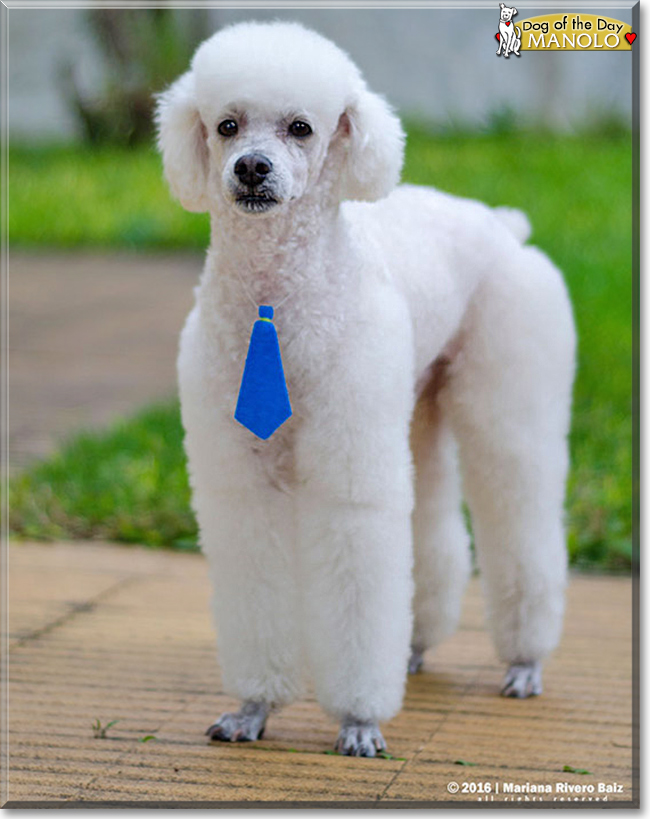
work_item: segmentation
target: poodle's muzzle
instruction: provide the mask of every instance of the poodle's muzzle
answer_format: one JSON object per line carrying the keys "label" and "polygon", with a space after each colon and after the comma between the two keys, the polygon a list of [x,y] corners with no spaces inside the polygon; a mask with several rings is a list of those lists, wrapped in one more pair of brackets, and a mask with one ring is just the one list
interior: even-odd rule
{"label": "poodle's muzzle", "polygon": [[239,157],[234,164],[234,175],[237,180],[234,189],[234,196],[237,206],[249,213],[261,213],[267,211],[280,202],[274,188],[273,163],[269,158],[260,153],[249,153]]}

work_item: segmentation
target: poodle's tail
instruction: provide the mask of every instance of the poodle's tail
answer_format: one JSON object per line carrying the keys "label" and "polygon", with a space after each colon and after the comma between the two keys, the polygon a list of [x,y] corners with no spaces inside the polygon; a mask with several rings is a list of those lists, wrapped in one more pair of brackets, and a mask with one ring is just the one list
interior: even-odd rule
{"label": "poodle's tail", "polygon": [[532,231],[530,223],[527,216],[520,210],[513,208],[501,206],[493,209],[502,222],[508,228],[515,238],[523,244],[527,241],[530,236]]}

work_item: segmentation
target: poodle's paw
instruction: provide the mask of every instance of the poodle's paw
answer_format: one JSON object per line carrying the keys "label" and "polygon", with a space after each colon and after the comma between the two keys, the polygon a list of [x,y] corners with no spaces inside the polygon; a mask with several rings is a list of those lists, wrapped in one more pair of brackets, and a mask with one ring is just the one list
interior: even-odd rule
{"label": "poodle's paw", "polygon": [[506,697],[523,698],[540,695],[542,692],[542,670],[541,663],[536,661],[519,664],[512,664],[509,668],[505,676],[501,691],[501,695]]}
{"label": "poodle's paw", "polygon": [[205,731],[211,740],[238,742],[252,741],[262,738],[266,721],[271,709],[268,703],[249,701],[244,703],[238,712],[230,713],[225,713],[212,725]]}
{"label": "poodle's paw", "polygon": [[363,722],[350,718],[343,721],[334,749],[341,755],[368,757],[375,757],[377,753],[386,750],[386,744],[377,724],[373,722]]}
{"label": "poodle's paw", "polygon": [[412,647],[410,658],[408,662],[408,673],[412,675],[417,673],[421,670],[423,665],[424,651]]}

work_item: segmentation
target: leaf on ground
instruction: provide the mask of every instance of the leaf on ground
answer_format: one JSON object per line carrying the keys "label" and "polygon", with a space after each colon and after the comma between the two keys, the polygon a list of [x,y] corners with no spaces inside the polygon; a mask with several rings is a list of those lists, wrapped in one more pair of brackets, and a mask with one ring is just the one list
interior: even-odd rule
{"label": "leaf on ground", "polygon": [[478,764],[479,763],[475,763],[464,760],[459,759],[454,762],[454,764],[458,765],[467,766],[477,766]]}
{"label": "leaf on ground", "polygon": [[[406,761],[406,758],[396,757],[392,755],[386,751],[379,751],[376,755],[377,758],[381,758],[393,760],[398,761]],[[338,752],[334,750],[328,750],[321,753],[328,755],[344,756]]]}
{"label": "leaf on ground", "polygon": [[92,725],[92,730],[95,738],[99,738],[103,739],[107,738],[107,731],[112,727],[120,721],[118,719],[110,721],[104,726],[102,726],[100,719],[96,719]]}
{"label": "leaf on ground", "polygon": [[146,735],[139,740],[139,742],[144,743],[153,740],[157,740],[157,737],[153,735]]}
{"label": "leaf on ground", "polygon": [[576,768],[572,766],[568,765],[564,765],[563,772],[567,772],[584,775],[590,775],[593,773],[583,768]]}

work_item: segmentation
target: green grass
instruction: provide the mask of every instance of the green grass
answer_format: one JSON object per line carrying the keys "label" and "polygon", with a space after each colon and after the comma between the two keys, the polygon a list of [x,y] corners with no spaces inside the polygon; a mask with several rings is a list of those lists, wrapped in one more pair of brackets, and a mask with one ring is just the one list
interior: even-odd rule
{"label": "green grass", "polygon": [[[564,272],[572,296],[579,334],[579,361],[571,439],[572,461],[567,510],[571,563],[621,570],[630,566],[632,503],[632,338],[631,135],[623,133],[571,136],[509,132],[478,135],[444,134],[434,138],[422,128],[411,127],[404,179],[501,205],[520,207],[529,214],[534,228],[533,241],[547,251]],[[147,410],[106,433],[80,436],[47,463],[34,465],[11,485],[11,530],[16,534],[33,537],[107,537],[153,545],[190,548],[195,540],[195,524],[190,514],[177,407],[173,405]],[[161,180],[158,157],[150,150],[123,152],[104,150],[83,154],[67,149],[10,153],[10,240],[12,247],[60,247],[205,248],[208,238],[207,218],[185,213],[170,198]]]}
{"label": "green grass", "polygon": [[82,433],[75,436],[50,458],[33,466],[10,482],[9,505],[9,530],[23,537],[41,539],[72,538],[81,539],[100,538],[187,550],[196,549],[196,525],[189,507],[190,494],[182,446],[182,431],[177,403],[149,406],[133,417],[120,422],[105,433]]}
{"label": "green grass", "polygon": [[205,249],[209,240],[209,222],[206,214],[190,215],[172,200],[162,178],[161,164],[157,154],[150,148],[125,149],[105,147],[92,150],[67,147],[12,149],[9,154],[8,170],[9,192],[9,240],[12,248],[88,248],[169,249],[182,248]]}

